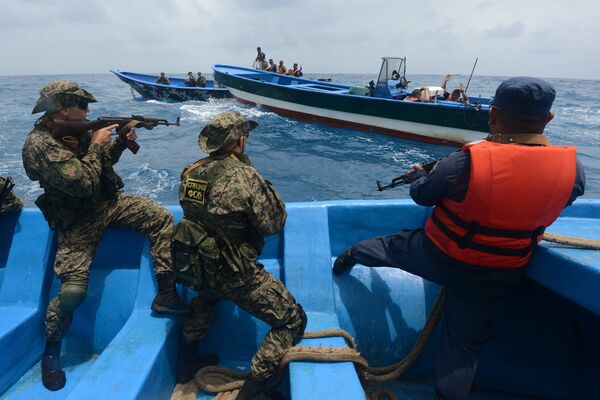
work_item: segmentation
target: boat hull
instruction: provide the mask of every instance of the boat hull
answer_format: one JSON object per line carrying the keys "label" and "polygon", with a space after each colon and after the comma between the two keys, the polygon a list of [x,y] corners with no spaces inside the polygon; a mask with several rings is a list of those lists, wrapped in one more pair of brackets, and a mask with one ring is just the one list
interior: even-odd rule
{"label": "boat hull", "polygon": [[[329,84],[321,82],[283,76],[271,73],[227,66],[214,65],[215,79],[227,86],[235,97],[245,102],[261,105],[282,115],[298,119],[323,123],[334,126],[352,128],[433,143],[459,145],[484,138],[487,134],[488,106],[472,106],[450,102],[428,103],[415,103],[398,100],[349,95],[347,86]],[[286,84],[267,82],[269,78],[275,81],[285,81]]]}
{"label": "boat hull", "polygon": [[207,81],[207,87],[189,87],[185,86],[184,80],[179,78],[171,78],[172,85],[164,85],[155,83],[158,76],[140,74],[115,70],[111,70],[119,79],[127,84],[144,98],[162,101],[180,102],[187,101],[206,101],[212,98],[218,99],[223,98],[231,98],[232,96],[226,88],[214,88],[214,81]]}

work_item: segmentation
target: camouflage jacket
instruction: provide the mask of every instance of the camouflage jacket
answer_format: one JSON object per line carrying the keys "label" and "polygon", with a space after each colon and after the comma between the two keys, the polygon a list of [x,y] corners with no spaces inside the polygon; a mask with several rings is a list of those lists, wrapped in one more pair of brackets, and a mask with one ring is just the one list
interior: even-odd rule
{"label": "camouflage jacket", "polygon": [[[12,212],[17,212],[23,208],[23,202],[20,198],[16,196],[12,190],[11,190],[6,193],[4,200],[0,205],[0,214]],[[5,183],[6,179],[0,176],[0,188],[2,188]]]}
{"label": "camouflage jacket", "polygon": [[29,178],[34,181],[38,181],[45,192],[36,202],[46,217],[52,228],[63,227],[80,217],[80,213],[86,214],[100,206],[113,197],[123,186],[121,180],[111,168],[119,159],[126,146],[115,142],[109,148],[96,144],[90,145],[91,137],[91,131],[80,135],[79,142],[77,149],[71,149],[64,143],[54,138],[48,128],[39,122],[27,137],[22,150],[22,157],[25,170]]}
{"label": "camouflage jacket", "polygon": [[[262,249],[263,237],[278,232],[283,228],[286,218],[285,205],[271,184],[262,178],[256,169],[251,166],[248,158],[242,155],[230,155],[218,158],[209,157],[187,167],[183,171],[179,195],[185,218],[179,223],[174,236],[174,250],[176,277],[182,278],[179,282],[193,286],[197,289],[230,289],[244,285],[246,280],[259,266],[256,261]],[[185,274],[192,279],[184,279]]]}
{"label": "camouflage jacket", "polygon": [[[211,224],[220,226],[224,234],[232,238],[241,238],[250,236],[255,232],[262,236],[270,235],[279,232],[283,227],[287,216],[284,203],[270,182],[266,181],[250,163],[249,159],[242,155],[238,155],[244,162],[240,161],[233,167],[226,170],[213,182],[208,182],[204,198],[201,202],[189,195],[189,190],[193,185],[193,181],[208,173],[223,160],[212,160],[186,173],[192,165],[187,167],[182,174],[182,180],[179,190],[179,199],[186,218],[199,223],[207,222]],[[211,221],[203,221],[206,217],[200,212],[199,208],[205,208]]]}

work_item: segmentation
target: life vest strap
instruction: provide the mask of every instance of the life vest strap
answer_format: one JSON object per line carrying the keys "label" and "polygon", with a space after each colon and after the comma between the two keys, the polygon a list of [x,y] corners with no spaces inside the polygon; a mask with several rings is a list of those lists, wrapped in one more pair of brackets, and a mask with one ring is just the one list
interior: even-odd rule
{"label": "life vest strap", "polygon": [[457,243],[462,248],[469,248],[478,251],[497,255],[515,257],[526,257],[530,252],[534,242],[532,239],[532,245],[521,248],[514,249],[510,249],[486,245],[472,241],[473,234],[481,232],[468,231],[463,237],[450,230],[438,217],[434,212],[431,217],[436,226],[451,240]]}
{"label": "life vest strap", "polygon": [[473,231],[470,237],[471,237],[476,233],[482,234],[488,236],[493,236],[518,239],[535,238],[543,234],[545,227],[541,225],[533,230],[512,230],[493,228],[480,225],[478,222],[474,221],[468,222],[463,220],[456,214],[450,210],[447,206],[441,202],[436,205],[436,207],[442,210],[450,219],[456,225],[468,231],[467,233]]}

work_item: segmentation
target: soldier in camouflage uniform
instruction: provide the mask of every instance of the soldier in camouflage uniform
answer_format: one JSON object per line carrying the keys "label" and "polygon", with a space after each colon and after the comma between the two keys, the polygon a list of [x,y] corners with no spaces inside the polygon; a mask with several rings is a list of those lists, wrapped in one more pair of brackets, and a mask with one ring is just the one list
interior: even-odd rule
{"label": "soldier in camouflage uniform", "polygon": [[193,314],[184,322],[183,341],[185,346],[193,346],[206,335],[211,322],[213,306],[220,300],[230,300],[251,314],[266,322],[272,327],[252,360],[250,374],[236,399],[249,399],[263,391],[267,380],[272,377],[285,353],[303,334],[306,324],[306,316],[302,308],[281,282],[266,271],[257,260],[264,243],[263,237],[281,231],[287,216],[284,203],[272,185],[261,176],[244,153],[249,133],[258,123],[244,120],[239,112],[224,112],[215,117],[200,133],[199,142],[201,149],[211,155],[185,168],[182,173],[179,195],[184,217],[177,227],[174,237],[174,254],[176,275],[179,281],[199,291],[200,295],[192,300]]}
{"label": "soldier in camouflage uniform", "polygon": [[[111,144],[110,132],[114,125],[92,132],[83,132],[76,136],[70,136],[57,139],[53,134],[54,121],[59,120],[82,122],[89,111],[88,104],[97,100],[73,81],[54,81],[43,87],[32,113],[45,112],[26,139],[22,152],[24,167],[30,179],[38,182],[45,192],[35,201],[53,230],[57,230],[58,246],[54,267],[55,272],[61,282],[60,291],[51,301],[47,309],[45,324],[47,341],[41,363],[43,384],[50,390],[58,390],[64,386],[66,379],[59,362],[61,342],[71,322],[73,313],[86,297],[90,264],[104,230],[109,226],[130,229],[147,235],[150,239],[155,272],[159,288],[152,305],[153,311],[180,314],[192,311],[176,293],[170,248],[174,225],[172,215],[165,209],[147,198],[122,193],[123,182],[113,169],[113,165],[118,161],[126,146],[118,140]],[[128,133],[129,140],[135,140],[135,130]]]}
{"label": "soldier in camouflage uniform", "polygon": [[[0,193],[0,194],[4,198],[0,198],[0,214],[15,212],[20,211],[23,207],[23,201],[18,197],[14,193],[11,188],[11,190],[7,190],[4,194]],[[0,191],[2,190],[7,182],[5,178],[0,177]]]}

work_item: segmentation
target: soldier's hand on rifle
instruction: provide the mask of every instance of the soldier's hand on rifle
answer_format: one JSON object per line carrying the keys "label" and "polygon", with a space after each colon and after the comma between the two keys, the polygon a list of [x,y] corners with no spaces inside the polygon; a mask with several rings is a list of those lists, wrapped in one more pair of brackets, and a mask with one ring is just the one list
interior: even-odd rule
{"label": "soldier's hand on rifle", "polygon": [[416,163],[412,165],[412,169],[415,171],[423,170],[423,168],[420,164],[416,164]]}
{"label": "soldier's hand on rifle", "polygon": [[131,129],[126,135],[127,139],[131,141],[135,141],[137,139],[137,135],[135,129],[136,128],[131,128]]}
{"label": "soldier's hand on rifle", "polygon": [[110,143],[111,137],[111,130],[116,128],[119,124],[114,124],[103,128],[102,128],[92,132],[92,136],[91,141],[92,144],[99,144],[107,147]]}

